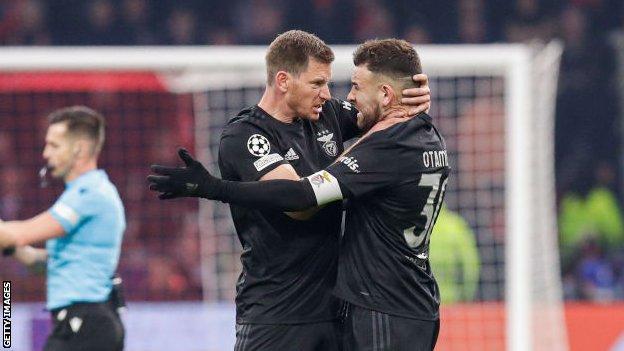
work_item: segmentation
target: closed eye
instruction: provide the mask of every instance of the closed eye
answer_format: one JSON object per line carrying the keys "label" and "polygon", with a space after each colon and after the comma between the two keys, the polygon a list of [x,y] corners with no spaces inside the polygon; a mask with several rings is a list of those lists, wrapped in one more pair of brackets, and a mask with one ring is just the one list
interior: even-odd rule
{"label": "closed eye", "polygon": [[318,79],[320,80],[313,80],[312,83],[315,87],[320,87],[327,84],[327,81],[325,80]]}

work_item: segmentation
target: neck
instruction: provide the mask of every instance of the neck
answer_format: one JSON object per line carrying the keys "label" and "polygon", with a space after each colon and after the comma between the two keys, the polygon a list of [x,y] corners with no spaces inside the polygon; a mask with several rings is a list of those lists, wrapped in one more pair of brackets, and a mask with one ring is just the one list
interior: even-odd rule
{"label": "neck", "polygon": [[380,116],[379,121],[387,119],[389,117],[395,117],[399,116],[408,117],[413,117],[408,115],[408,107],[398,102],[394,102],[396,103],[391,103],[390,105],[383,107],[382,108],[382,116]]}
{"label": "neck", "polygon": [[85,162],[81,162],[78,160],[72,169],[64,178],[64,182],[67,183],[72,181],[84,174],[90,171],[97,169],[97,162],[95,159],[91,159]]}
{"label": "neck", "polygon": [[292,123],[296,116],[294,111],[288,106],[285,98],[283,93],[276,91],[276,87],[269,86],[267,85],[264,93],[258,105],[261,108],[265,111],[272,117],[282,122],[287,123]]}

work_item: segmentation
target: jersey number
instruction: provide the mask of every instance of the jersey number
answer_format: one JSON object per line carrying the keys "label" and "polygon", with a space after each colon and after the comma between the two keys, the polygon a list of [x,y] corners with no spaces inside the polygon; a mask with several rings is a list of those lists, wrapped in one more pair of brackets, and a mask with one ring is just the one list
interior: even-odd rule
{"label": "jersey number", "polygon": [[[424,227],[420,232],[416,232],[416,226],[405,229],[403,233],[408,246],[413,249],[418,247],[422,244],[428,242],[433,228],[433,224],[439,213],[442,204],[441,200],[446,188],[448,178],[445,178],[441,184],[440,182],[442,175],[441,173],[432,173],[430,174],[423,174],[418,185],[421,187],[430,188],[430,191],[426,202],[421,213],[426,219],[426,223]],[[439,199],[437,203],[435,203],[435,198]]]}

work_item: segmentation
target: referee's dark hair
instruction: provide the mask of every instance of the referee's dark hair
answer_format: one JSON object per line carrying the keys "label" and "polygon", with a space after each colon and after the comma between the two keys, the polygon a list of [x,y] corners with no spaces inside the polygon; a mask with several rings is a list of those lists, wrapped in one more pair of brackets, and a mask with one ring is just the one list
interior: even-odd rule
{"label": "referee's dark hair", "polygon": [[334,58],[334,54],[330,47],[319,38],[313,34],[299,30],[291,30],[278,35],[270,45],[266,55],[267,77],[267,82],[271,87],[274,78],[278,71],[285,71],[295,76],[307,69],[308,63],[310,57],[324,64],[329,64],[333,62]]}
{"label": "referee's dark hair", "polygon": [[67,131],[69,135],[74,136],[86,137],[94,142],[94,148],[91,152],[95,155],[99,154],[103,146],[105,138],[105,121],[102,115],[89,107],[83,106],[71,106],[53,111],[48,117],[49,124],[66,123],[67,127]]}
{"label": "referee's dark hair", "polygon": [[365,64],[370,72],[385,75],[393,79],[408,78],[411,82],[411,76],[422,73],[422,68],[418,54],[410,43],[404,40],[396,39],[369,40],[360,45],[353,54],[353,61],[356,67]]}

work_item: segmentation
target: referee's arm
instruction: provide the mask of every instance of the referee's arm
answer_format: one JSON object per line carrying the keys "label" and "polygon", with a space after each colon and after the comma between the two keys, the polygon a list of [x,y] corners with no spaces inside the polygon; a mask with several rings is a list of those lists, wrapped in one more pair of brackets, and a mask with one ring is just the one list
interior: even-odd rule
{"label": "referee's arm", "polygon": [[51,215],[49,211],[46,211],[28,220],[18,221],[0,221],[0,250],[16,248],[16,258],[26,264],[32,264],[47,258],[47,254],[44,249],[26,248],[27,245],[41,242],[64,235],[65,231],[59,222]]}
{"label": "referee's arm", "polygon": [[35,248],[31,246],[27,245],[25,246],[17,247],[13,255],[14,258],[23,264],[30,267],[35,265],[39,263],[45,263],[48,257],[47,250],[42,248]]}

